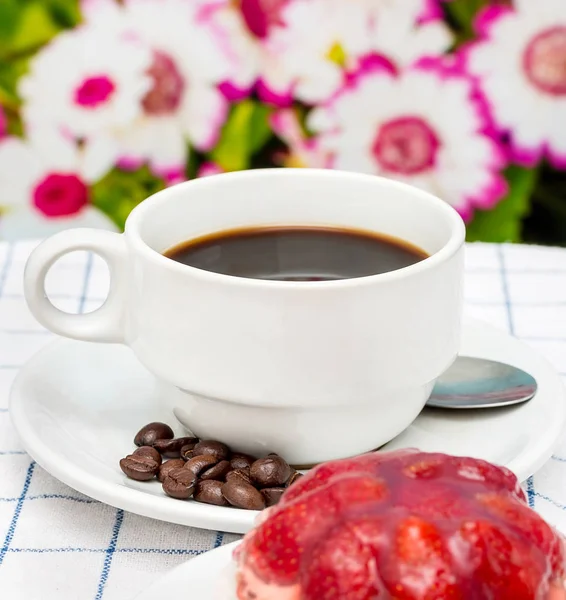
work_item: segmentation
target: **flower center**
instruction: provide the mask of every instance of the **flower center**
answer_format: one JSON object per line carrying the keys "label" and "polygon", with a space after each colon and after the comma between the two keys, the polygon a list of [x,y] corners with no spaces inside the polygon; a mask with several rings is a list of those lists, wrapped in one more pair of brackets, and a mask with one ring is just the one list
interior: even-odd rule
{"label": "flower center", "polygon": [[440,143],[435,133],[427,123],[419,117],[401,117],[387,122],[380,127],[372,147],[373,155],[384,170],[405,175],[413,175],[421,172],[433,166]]}
{"label": "flower center", "polygon": [[163,115],[171,113],[177,110],[181,102],[182,96],[186,86],[185,81],[178,68],[174,60],[168,55],[157,50],[154,54],[153,62],[147,73],[153,79],[153,85],[142,101],[146,113],[154,115]]}
{"label": "flower center", "polygon": [[75,91],[75,102],[81,106],[88,108],[95,108],[109,100],[115,90],[115,85],[111,79],[105,75],[100,75],[87,78],[81,84]]}
{"label": "flower center", "polygon": [[36,186],[33,192],[33,203],[42,213],[49,217],[58,217],[70,215],[76,213],[88,203],[88,191],[86,186],[81,179],[74,174],[50,173]]}
{"label": "flower center", "polygon": [[560,96],[566,95],[566,26],[560,25],[541,32],[530,41],[524,53],[523,64],[528,79],[538,89],[548,94]]}
{"label": "flower center", "polygon": [[285,25],[281,17],[281,12],[289,0],[240,0],[240,10],[247,27],[252,34],[262,40],[268,36],[270,28],[277,25]]}

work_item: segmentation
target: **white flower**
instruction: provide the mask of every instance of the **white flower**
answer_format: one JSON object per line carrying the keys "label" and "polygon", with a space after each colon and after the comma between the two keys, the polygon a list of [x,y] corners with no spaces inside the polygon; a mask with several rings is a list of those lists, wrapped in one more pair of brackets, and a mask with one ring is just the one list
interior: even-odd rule
{"label": "white flower", "polygon": [[124,159],[130,162],[149,161],[154,171],[170,179],[177,179],[184,170],[187,157],[187,139],[199,150],[209,150],[216,142],[227,115],[228,103],[216,85],[228,78],[230,64],[222,50],[216,43],[208,25],[199,13],[202,2],[182,0],[126,0],[119,5],[109,0],[83,0],[83,10],[88,23],[95,27],[114,29],[128,38],[142,43],[151,50],[152,60],[148,72],[151,82],[150,88],[141,101],[142,113],[122,134],[119,141]]}
{"label": "white flower", "polygon": [[472,83],[463,75],[446,71],[431,61],[430,65],[408,69],[398,76],[382,70],[366,73],[346,88],[326,106],[313,110],[308,122],[312,130],[320,132],[320,145],[333,154],[333,164],[335,168],[377,174],[401,180],[431,192],[453,205],[465,218],[469,218],[474,207],[489,208],[506,192],[505,181],[498,171],[503,167],[502,154],[493,139],[484,133],[486,124],[473,93]]}
{"label": "white flower", "polygon": [[306,136],[293,109],[282,109],[273,113],[270,119],[270,123],[273,131],[279,138],[285,142],[288,147],[289,151],[275,158],[282,165],[288,167],[296,167],[325,168],[330,165],[330,158],[329,153],[322,148],[320,142],[315,138],[310,138]]}
{"label": "white flower", "polygon": [[501,129],[509,133],[514,160],[526,165],[533,165],[545,155],[558,167],[566,168],[566,4],[564,0],[515,0],[515,11],[509,7],[492,7],[481,13],[476,23],[481,39],[466,52],[465,56],[469,70],[477,76],[490,103],[495,120]]}
{"label": "white flower", "polygon": [[371,3],[373,14],[373,25],[370,35],[370,43],[372,51],[386,56],[397,65],[403,66],[410,65],[424,56],[437,56],[447,51],[453,43],[453,36],[448,27],[442,19],[442,14],[433,12],[435,6],[431,4],[431,0],[381,0]]}
{"label": "white flower", "polygon": [[[285,27],[284,12],[290,4],[306,1],[304,0],[205,0],[199,11],[202,19],[208,22],[216,37],[216,43],[224,48],[231,64],[228,80],[221,85],[223,90],[232,100],[247,96],[255,84],[262,100],[280,105],[286,105],[292,102],[289,77],[278,62],[278,56],[271,51],[268,44],[269,39],[276,31]],[[271,89],[262,78],[263,73],[270,73],[275,82],[281,79],[282,83]]]}
{"label": "white flower", "polygon": [[0,141],[0,188],[3,194],[3,210],[8,211],[32,208],[36,212],[50,218],[64,217],[78,213],[85,209],[89,200],[88,186],[101,178],[112,164],[112,158],[106,141],[101,138],[86,144],[79,145],[70,137],[62,134],[52,127],[36,128],[27,141],[14,137],[9,137]]}
{"label": "white flower", "polygon": [[327,99],[340,88],[344,79],[344,69],[355,65],[358,58],[370,51],[370,33],[371,19],[368,19],[368,0],[303,0],[288,4],[281,13],[285,26],[274,31],[267,41],[268,51],[278,60],[262,74],[267,86],[281,94],[290,89],[294,97],[307,103],[316,103]]}
{"label": "white flower", "polygon": [[131,124],[141,112],[141,100],[151,87],[151,79],[145,74],[151,63],[151,54],[146,47],[134,41],[115,35],[113,31],[80,27],[75,30],[61,33],[37,54],[31,62],[29,74],[21,79],[19,90],[24,102],[23,117],[30,127],[46,124],[55,127],[64,126],[69,133],[78,138],[116,130]]}

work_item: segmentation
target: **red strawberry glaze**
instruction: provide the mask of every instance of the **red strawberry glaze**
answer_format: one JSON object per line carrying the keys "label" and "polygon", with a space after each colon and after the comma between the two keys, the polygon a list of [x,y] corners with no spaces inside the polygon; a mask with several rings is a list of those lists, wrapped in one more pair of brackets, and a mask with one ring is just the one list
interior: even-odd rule
{"label": "red strawberry glaze", "polygon": [[246,536],[236,552],[238,600],[565,600],[566,547],[563,537],[528,507],[516,477],[506,469],[473,459],[406,450],[373,454],[319,465],[291,487],[278,505],[264,512],[255,529]]}

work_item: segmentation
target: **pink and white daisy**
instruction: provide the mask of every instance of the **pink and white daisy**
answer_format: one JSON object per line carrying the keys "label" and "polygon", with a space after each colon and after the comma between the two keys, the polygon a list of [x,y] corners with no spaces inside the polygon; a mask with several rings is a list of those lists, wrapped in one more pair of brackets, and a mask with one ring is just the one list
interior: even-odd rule
{"label": "pink and white daisy", "polygon": [[425,56],[437,56],[446,52],[452,45],[454,41],[453,35],[443,19],[443,15],[438,4],[435,0],[381,0],[372,4],[373,12],[373,25],[370,36],[371,50],[379,54],[386,56],[395,64],[401,66],[406,66],[411,64]]}
{"label": "pink and white daisy", "polygon": [[76,138],[108,134],[130,125],[142,112],[141,101],[151,88],[151,79],[147,74],[152,58],[148,48],[135,41],[102,29],[80,27],[74,30],[62,33],[56,37],[35,56],[31,62],[29,74],[22,78],[19,88],[24,103],[23,114],[25,122],[31,126],[47,124],[54,127],[63,127]]}
{"label": "pink and white daisy", "polygon": [[464,57],[471,72],[477,76],[490,103],[495,120],[502,131],[509,134],[513,159],[530,167],[546,156],[557,167],[566,168],[566,3],[562,0],[515,0],[515,7],[493,6],[483,11],[476,20],[476,27],[481,39],[465,50]]}
{"label": "pink and white daisy", "polygon": [[319,133],[321,146],[332,154],[334,168],[365,172],[398,179],[433,193],[451,204],[466,218],[470,217],[474,208],[490,208],[506,193],[506,182],[499,172],[504,164],[499,147],[487,132],[488,123],[470,79],[459,73],[441,68],[430,60],[427,65],[415,67],[396,75],[382,69],[362,75],[325,106],[315,109],[309,117],[308,123],[311,129]]}
{"label": "pink and white daisy", "polygon": [[303,130],[294,110],[290,109],[283,109],[276,112],[271,116],[270,121],[273,132],[282,140],[286,143],[289,151],[275,158],[282,166],[289,167],[295,167],[326,168],[330,166],[330,154],[322,148],[317,138],[309,138]]}
{"label": "pink and white daisy", "polygon": [[231,64],[217,44],[206,21],[200,14],[202,2],[181,0],[125,0],[120,5],[110,0],[83,0],[83,12],[90,25],[114,29],[130,39],[140,42],[151,51],[151,59],[147,74],[150,80],[150,87],[141,100],[141,110],[134,122],[121,134],[120,141],[124,166],[148,161],[156,173],[169,180],[177,180],[182,178],[187,157],[187,139],[199,150],[205,151],[211,149],[217,141],[228,110],[228,102],[216,85],[227,79]]}
{"label": "pink and white daisy", "polygon": [[89,203],[89,186],[105,175],[111,165],[108,160],[108,148],[106,142],[99,140],[86,144],[78,144],[70,137],[62,134],[53,128],[44,127],[35,129],[27,141],[14,137],[8,137],[0,141],[0,187],[3,193],[2,201],[10,204],[4,205],[9,211],[28,207],[48,218],[68,217],[84,210]]}
{"label": "pink and white daisy", "polygon": [[[284,12],[290,4],[302,2],[306,0],[205,0],[200,11],[201,17],[210,24],[217,37],[217,43],[225,49],[226,54],[230,59],[232,66],[229,78],[220,86],[227,97],[234,100],[247,96],[255,86],[260,96],[264,101],[281,106],[292,103],[288,78],[280,74],[282,68],[278,61],[278,56],[272,53],[268,46],[269,37],[276,31],[286,27]],[[270,89],[262,78],[262,73],[271,73],[275,77],[282,77],[285,81],[276,89]]]}
{"label": "pink and white daisy", "polygon": [[265,54],[262,70],[260,90],[275,98],[294,98],[309,103],[316,103],[327,99],[341,87],[346,70],[355,66],[358,58],[370,51],[369,30],[371,23],[370,15],[371,0],[294,0],[278,6],[277,23],[283,26],[272,26],[267,37],[263,42],[262,50]]}
{"label": "pink and white daisy", "polygon": [[15,137],[7,137],[0,141],[0,188],[3,194],[1,199],[0,238],[5,239],[19,239],[23,237],[45,237],[71,227],[93,227],[114,230],[118,229],[107,216],[89,203],[89,185],[105,174],[107,149],[98,142],[88,148],[84,146],[80,148],[69,139],[52,130],[36,131],[32,140],[25,141]]}

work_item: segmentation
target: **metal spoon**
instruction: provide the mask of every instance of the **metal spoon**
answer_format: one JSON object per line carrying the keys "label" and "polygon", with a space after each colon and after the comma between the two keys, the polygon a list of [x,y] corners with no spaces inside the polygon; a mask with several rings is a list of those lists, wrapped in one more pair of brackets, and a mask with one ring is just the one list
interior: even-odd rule
{"label": "metal spoon", "polygon": [[485,359],[459,356],[453,364],[438,380],[426,405],[430,407],[453,409],[469,409],[499,407],[522,403],[531,399],[535,395],[537,388],[537,382],[531,375],[516,367],[506,364]]}

